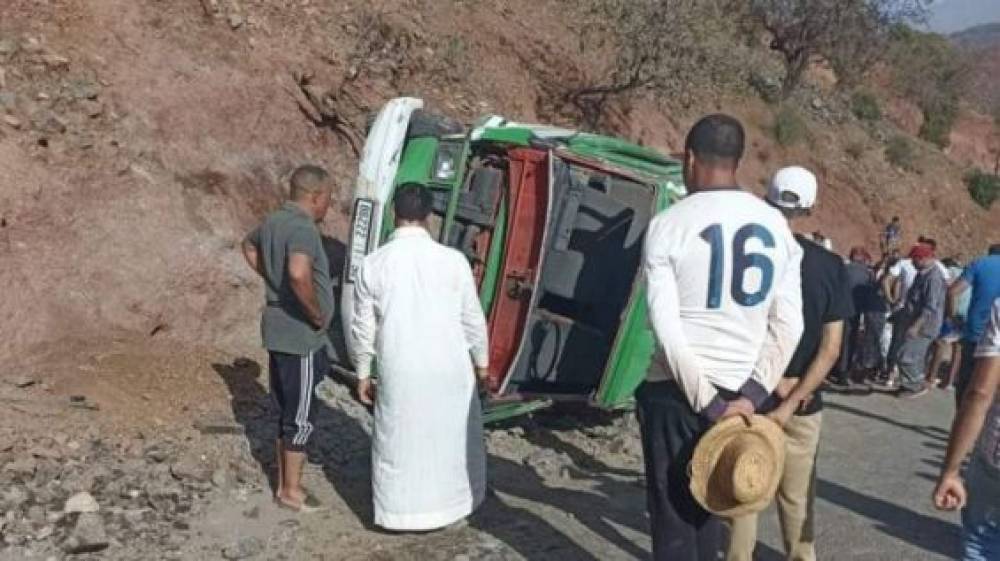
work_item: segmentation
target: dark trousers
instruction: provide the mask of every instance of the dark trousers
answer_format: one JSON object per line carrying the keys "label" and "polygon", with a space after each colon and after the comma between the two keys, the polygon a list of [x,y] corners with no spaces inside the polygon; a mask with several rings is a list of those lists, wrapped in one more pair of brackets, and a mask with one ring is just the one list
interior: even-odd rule
{"label": "dark trousers", "polygon": [[698,439],[709,426],[690,406],[680,389],[674,382],[646,382],[639,387],[636,394],[645,465],[647,492],[647,505],[650,516],[654,561],[715,561],[720,558],[728,542],[728,529],[721,519],[704,510],[691,495],[689,487],[688,465]]}
{"label": "dark trousers", "polygon": [[272,397],[279,413],[278,424],[278,438],[281,439],[286,450],[294,452],[303,452],[314,429],[315,412],[317,407],[313,399],[315,390],[320,381],[329,373],[330,367],[326,352],[323,348],[306,355],[296,355],[269,351],[270,388]]}
{"label": "dark trousers", "polygon": [[870,370],[875,369],[884,369],[885,358],[882,351],[882,338],[885,325],[885,313],[876,311],[863,314],[864,330],[861,339],[858,362],[861,368]]}
{"label": "dark trousers", "polygon": [[971,380],[975,365],[975,358],[974,354],[977,344],[971,341],[963,340],[960,343],[961,350],[960,365],[955,386],[956,409],[960,406],[963,395]]}
{"label": "dark trousers", "polygon": [[891,341],[886,359],[886,373],[890,373],[898,363],[901,350],[906,338],[906,331],[909,327],[902,322],[897,320],[893,325],[892,336]]}
{"label": "dark trousers", "polygon": [[835,365],[834,372],[839,379],[846,381],[849,379],[852,371],[856,366],[858,353],[860,348],[860,341],[861,315],[849,317],[845,323],[841,351],[837,364]]}

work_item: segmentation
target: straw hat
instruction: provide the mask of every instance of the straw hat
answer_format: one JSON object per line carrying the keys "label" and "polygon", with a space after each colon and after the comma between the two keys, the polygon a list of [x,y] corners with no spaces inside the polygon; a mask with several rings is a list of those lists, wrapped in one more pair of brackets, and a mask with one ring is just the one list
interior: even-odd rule
{"label": "straw hat", "polygon": [[735,416],[720,421],[702,436],[695,449],[689,467],[691,492],[697,501],[707,510],[720,516],[735,517],[760,511],[767,507],[775,495],[783,469],[785,452],[784,433],[781,427],[770,419],[759,415],[749,416]]}

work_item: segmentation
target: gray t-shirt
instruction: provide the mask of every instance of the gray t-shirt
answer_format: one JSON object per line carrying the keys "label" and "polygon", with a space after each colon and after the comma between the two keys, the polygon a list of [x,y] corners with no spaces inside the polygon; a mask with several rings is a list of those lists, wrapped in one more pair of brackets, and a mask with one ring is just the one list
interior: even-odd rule
{"label": "gray t-shirt", "polygon": [[907,293],[903,313],[903,323],[907,326],[911,325],[919,319],[923,319],[920,329],[920,334],[925,337],[935,338],[939,335],[943,321],[944,313],[944,304],[947,290],[947,286],[943,274],[939,268],[934,265],[922,271],[919,271]]}
{"label": "gray t-shirt", "polygon": [[316,330],[308,320],[292,289],[288,272],[288,259],[292,253],[302,253],[312,258],[312,276],[316,295],[324,320],[324,325],[329,325],[334,309],[332,285],[328,260],[322,244],[320,233],[311,216],[295,202],[286,202],[281,208],[270,214],[260,226],[250,233],[247,239],[258,248],[266,285],[266,306],[262,315],[261,328],[264,347],[271,351],[300,355],[306,355],[324,346],[327,341],[326,328]]}

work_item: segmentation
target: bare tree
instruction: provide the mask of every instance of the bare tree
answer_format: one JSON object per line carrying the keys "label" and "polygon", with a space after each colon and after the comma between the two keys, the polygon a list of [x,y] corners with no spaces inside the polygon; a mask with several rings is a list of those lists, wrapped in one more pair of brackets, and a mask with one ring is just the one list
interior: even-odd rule
{"label": "bare tree", "polygon": [[[580,82],[564,92],[564,101],[578,108],[583,114],[585,124],[593,126],[609,99],[640,90],[651,88],[667,92],[695,88],[737,77],[740,72],[731,56],[727,57],[727,47],[731,45],[742,0],[586,0],[587,19],[580,33],[580,48],[586,58],[595,62]],[[567,0],[577,7],[576,0]]]}
{"label": "bare tree", "polygon": [[811,61],[817,56],[823,56],[830,61],[838,75],[848,82],[857,81],[884,54],[889,30],[899,23],[922,20],[926,13],[929,0],[750,0],[750,9],[753,19],[771,35],[770,47],[783,57],[786,73],[783,83],[783,94],[786,98],[798,87]]}

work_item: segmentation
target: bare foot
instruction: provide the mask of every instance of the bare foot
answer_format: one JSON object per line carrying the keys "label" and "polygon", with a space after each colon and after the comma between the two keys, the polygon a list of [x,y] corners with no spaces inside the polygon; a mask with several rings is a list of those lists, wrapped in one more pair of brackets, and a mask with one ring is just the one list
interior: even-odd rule
{"label": "bare foot", "polygon": [[310,513],[322,510],[322,504],[312,496],[302,491],[294,492],[283,490],[275,495],[275,501],[278,506],[286,509],[301,513]]}

